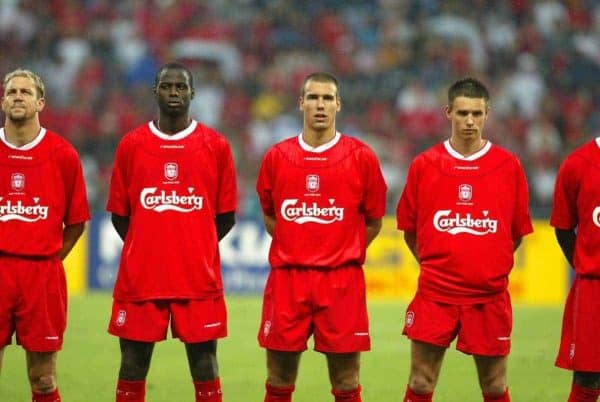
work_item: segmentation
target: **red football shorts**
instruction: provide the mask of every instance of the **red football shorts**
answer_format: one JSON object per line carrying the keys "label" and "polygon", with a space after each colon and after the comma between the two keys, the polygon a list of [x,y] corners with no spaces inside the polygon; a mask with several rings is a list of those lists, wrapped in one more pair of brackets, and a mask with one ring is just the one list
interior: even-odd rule
{"label": "red football shorts", "polygon": [[67,303],[67,291],[65,273],[61,262],[58,258],[38,259],[1,255],[0,263],[0,348],[11,343],[12,334],[16,332],[16,340],[26,351],[43,352],[51,352],[61,350],[63,342],[63,335],[66,327]]}
{"label": "red football shorts", "polygon": [[327,269],[288,268],[272,269],[268,278],[264,294],[261,326],[258,335],[259,344],[264,348],[281,351],[303,351],[307,349],[307,340],[313,334],[315,350],[325,353],[348,353],[370,350],[370,341],[366,301],[364,272],[359,266],[347,268]]}
{"label": "red football shorts", "polygon": [[510,338],[512,327],[512,310],[509,292],[504,292],[492,301],[480,304],[464,305],[453,305],[435,302],[424,298],[417,292],[407,309],[403,334],[410,339],[447,348],[453,340],[457,338],[456,349],[464,353],[483,356],[505,356],[509,354],[510,348]]}
{"label": "red football shorts", "polygon": [[113,300],[112,313],[108,329],[110,334],[126,339],[145,342],[155,342],[165,340],[170,321],[172,336],[179,339],[185,343],[199,343],[225,337],[227,333],[227,317],[226,306],[223,296],[202,300],[190,299],[153,300],[137,302],[124,302]]}
{"label": "red football shorts", "polygon": [[599,301],[600,289],[600,278],[583,278],[577,276],[572,286],[566,302],[563,318],[561,342],[555,366],[576,371],[600,372],[600,349],[597,336],[600,332],[600,305]]}

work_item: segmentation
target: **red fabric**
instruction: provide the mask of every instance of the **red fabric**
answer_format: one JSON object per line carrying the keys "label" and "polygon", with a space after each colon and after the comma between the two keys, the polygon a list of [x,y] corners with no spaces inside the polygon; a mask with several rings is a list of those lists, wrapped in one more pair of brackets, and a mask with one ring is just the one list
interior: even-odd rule
{"label": "red fabric", "polygon": [[600,158],[600,145],[597,138],[582,146],[567,157],[559,169],[554,196],[553,208],[549,224],[556,228],[568,230],[577,227],[577,240],[574,253],[574,267],[577,273],[596,277],[600,277],[600,226],[600,178],[600,166],[598,162]]}
{"label": "red fabric", "polygon": [[433,391],[432,393],[424,394],[418,394],[413,391],[408,385],[407,387],[403,401],[404,402],[432,402],[433,395]]}
{"label": "red fabric", "polygon": [[195,402],[222,402],[222,391],[220,381],[218,377],[213,380],[200,382],[196,381],[193,382],[195,390]]}
{"label": "red fabric", "polygon": [[269,385],[271,384],[265,383],[266,393],[264,402],[290,402],[292,401],[291,397],[294,390],[296,386],[293,385],[289,387],[276,387]]}
{"label": "red fabric", "polygon": [[56,255],[63,246],[63,225],[79,224],[89,220],[90,215],[81,164],[76,150],[64,138],[43,128],[37,138],[25,147],[16,149],[4,141],[4,129],[0,129],[0,174],[7,179],[0,182],[0,218],[3,222],[0,226],[0,252],[26,256],[47,256]]}
{"label": "red fabric", "polygon": [[506,290],[492,301],[480,304],[452,305],[428,300],[418,293],[408,307],[403,333],[411,339],[444,347],[449,347],[451,342],[457,337],[456,348],[464,353],[487,356],[505,356],[509,354],[511,344],[510,339],[512,327],[512,309],[509,295]]}
{"label": "red fabric", "polygon": [[361,267],[350,267],[329,270],[298,268],[277,268],[271,270],[265,290],[262,315],[262,322],[258,335],[259,344],[264,348],[285,351],[304,351],[307,347],[307,339],[313,334],[315,350],[326,353],[346,353],[370,350],[370,343],[364,273]]}
{"label": "red fabric", "polygon": [[352,390],[340,391],[342,390],[332,390],[332,394],[333,394],[335,398],[335,402],[362,402],[361,395],[361,389],[360,384],[358,387]]}
{"label": "red fabric", "polygon": [[58,351],[62,348],[63,336],[66,326],[67,302],[67,291],[65,273],[61,262],[58,258],[40,259],[35,260],[15,257],[0,256],[0,282],[2,286],[0,293],[0,347],[10,342],[11,336],[15,330],[17,343],[27,350],[31,351],[44,352]]}
{"label": "red fabric", "polygon": [[32,402],[61,402],[61,398],[59,393],[58,388],[53,391],[53,392],[45,394],[35,393],[37,392],[32,392]]}
{"label": "red fabric", "polygon": [[146,383],[144,380],[140,381],[130,381],[119,379],[117,384],[116,395],[116,402],[145,402],[145,389]]}
{"label": "red fabric", "polygon": [[505,150],[489,142],[478,152],[465,159],[451,147],[448,140],[433,147],[416,157],[410,166],[406,184],[397,207],[397,226],[400,230],[416,233],[420,265],[419,290],[428,299],[447,304],[467,304],[484,303],[493,299],[507,288],[509,275],[514,262],[513,248],[515,240],[533,231],[529,212],[527,183],[524,170],[517,158]]}
{"label": "red fabric", "polygon": [[262,163],[257,182],[257,190],[263,212],[267,215],[276,217],[277,227],[270,249],[269,260],[272,268],[289,267],[313,267],[321,269],[331,269],[342,266],[363,264],[366,254],[365,219],[380,219],[385,213],[386,187],[376,155],[367,145],[351,137],[342,134],[315,150],[308,149],[300,141],[300,136],[292,137],[273,146],[267,153]]}
{"label": "red fabric", "polygon": [[[582,277],[577,275],[568,296],[565,306],[563,318],[560,347],[556,361],[557,366],[566,369],[587,372],[600,372],[600,349],[597,341],[600,330],[600,305],[597,301],[600,293],[600,280],[596,278],[592,279]],[[576,243],[581,241],[579,235]]]}
{"label": "red fabric", "polygon": [[137,301],[168,298],[195,299],[220,296],[223,292],[216,227],[214,220],[215,215],[235,211],[237,202],[236,177],[231,149],[225,137],[214,130],[193,121],[186,129],[171,136],[160,132],[152,122],[136,129],[123,137],[117,148],[107,210],[118,215],[130,217],[130,229],[124,243],[118,276],[114,288],[114,299],[122,301]]}
{"label": "red fabric", "polygon": [[508,389],[506,389],[504,393],[500,395],[497,395],[483,394],[484,402],[510,402],[510,397]]}
{"label": "red fabric", "polygon": [[569,397],[568,402],[596,402],[600,394],[600,389],[591,389],[582,387],[577,384],[573,382],[571,390]]}

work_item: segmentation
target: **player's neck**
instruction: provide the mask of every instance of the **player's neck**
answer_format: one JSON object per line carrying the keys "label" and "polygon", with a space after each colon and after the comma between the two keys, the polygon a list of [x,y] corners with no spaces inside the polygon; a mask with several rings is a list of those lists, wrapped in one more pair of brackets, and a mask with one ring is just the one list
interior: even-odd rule
{"label": "player's neck", "polygon": [[171,118],[163,116],[159,117],[156,123],[157,128],[163,133],[170,135],[175,134],[184,130],[191,124],[191,119],[188,115]]}
{"label": "player's neck", "polygon": [[9,119],[6,119],[4,129],[6,141],[14,146],[19,147],[26,145],[35,139],[41,130],[41,126],[38,118],[32,119],[21,122],[15,122]]}
{"label": "player's neck", "polygon": [[331,141],[335,138],[336,133],[335,129],[331,129],[333,130],[321,131],[307,130],[303,130],[302,134],[302,138],[306,144],[314,148],[318,147]]}
{"label": "player's neck", "polygon": [[487,140],[482,138],[468,139],[469,140],[462,139],[458,139],[455,137],[451,137],[449,141],[452,148],[460,154],[465,157],[471,156],[481,150],[486,144]]}

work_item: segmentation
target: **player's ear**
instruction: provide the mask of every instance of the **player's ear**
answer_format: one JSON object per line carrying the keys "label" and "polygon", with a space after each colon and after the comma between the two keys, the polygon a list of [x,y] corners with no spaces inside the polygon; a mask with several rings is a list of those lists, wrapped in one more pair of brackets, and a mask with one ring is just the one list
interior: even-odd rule
{"label": "player's ear", "polygon": [[40,98],[36,101],[37,111],[38,113],[42,111],[44,109],[45,105],[45,98]]}
{"label": "player's ear", "polygon": [[194,99],[195,93],[195,91],[192,87],[191,92],[190,99]]}
{"label": "player's ear", "polygon": [[340,111],[342,106],[341,102],[341,98],[338,96],[336,96],[336,111],[338,112]]}
{"label": "player's ear", "polygon": [[303,96],[300,96],[298,99],[298,107],[300,111],[303,111],[304,104],[304,100]]}
{"label": "player's ear", "polygon": [[447,118],[450,119],[451,119],[451,111],[452,113],[451,105],[446,105],[444,108],[445,113]]}

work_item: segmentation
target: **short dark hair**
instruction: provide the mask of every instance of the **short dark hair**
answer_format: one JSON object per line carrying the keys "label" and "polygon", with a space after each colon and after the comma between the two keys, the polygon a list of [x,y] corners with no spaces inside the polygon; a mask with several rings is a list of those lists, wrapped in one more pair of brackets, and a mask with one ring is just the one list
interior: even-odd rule
{"label": "short dark hair", "polygon": [[308,81],[312,81],[326,83],[333,83],[336,88],[336,95],[339,99],[339,86],[337,78],[333,74],[326,72],[314,72],[316,73],[309,74],[304,80],[301,91],[301,95],[304,96],[305,92],[306,85]]}
{"label": "short dark hair", "polygon": [[170,62],[160,67],[155,76],[154,86],[157,87],[160,80],[160,77],[164,71],[169,70],[175,69],[176,70],[180,70],[186,73],[188,77],[188,81],[190,88],[194,89],[193,75],[187,67],[180,63],[174,62]]}
{"label": "short dark hair", "polygon": [[480,81],[472,77],[468,77],[457,81],[449,88],[448,93],[448,106],[451,106],[455,98],[462,96],[470,98],[483,98],[488,105],[489,99],[489,92],[485,85]]}

